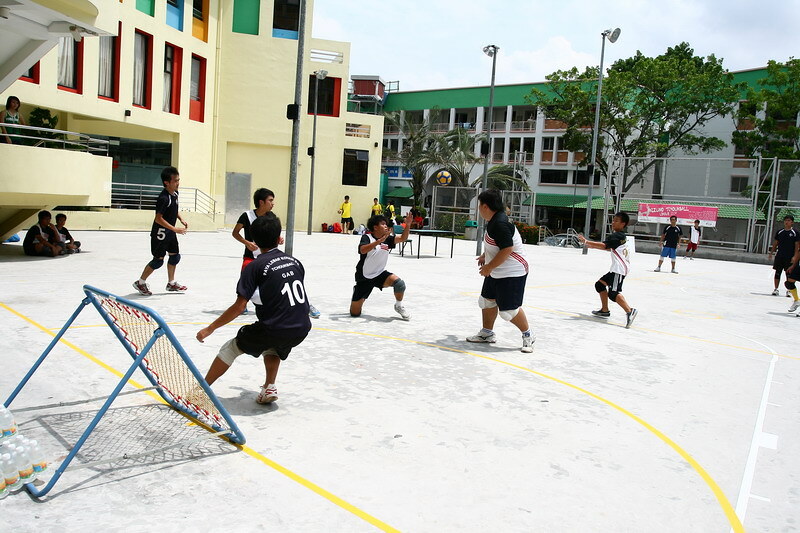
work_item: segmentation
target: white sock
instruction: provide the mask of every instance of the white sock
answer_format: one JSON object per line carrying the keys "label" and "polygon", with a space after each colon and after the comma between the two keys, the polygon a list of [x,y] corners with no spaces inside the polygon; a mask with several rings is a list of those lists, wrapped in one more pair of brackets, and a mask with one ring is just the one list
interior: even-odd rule
{"label": "white sock", "polygon": [[493,332],[493,330],[485,328],[482,328],[481,332],[479,333],[486,335],[491,335]]}
{"label": "white sock", "polygon": [[138,281],[139,284],[145,284],[146,282],[146,280],[140,278]]}
{"label": "white sock", "polygon": [[530,329],[527,330],[523,332],[522,331],[522,336],[525,337],[530,337],[532,334]]}

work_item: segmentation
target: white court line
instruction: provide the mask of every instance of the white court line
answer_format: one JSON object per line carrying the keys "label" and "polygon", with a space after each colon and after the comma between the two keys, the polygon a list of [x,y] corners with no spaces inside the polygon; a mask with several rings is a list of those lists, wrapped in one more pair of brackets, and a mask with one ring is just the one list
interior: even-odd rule
{"label": "white court line", "polygon": [[741,523],[744,524],[749,499],[754,498],[762,501],[771,502],[768,498],[751,494],[752,484],[758,455],[759,447],[766,443],[773,444],[777,447],[777,436],[769,435],[775,439],[765,438],[763,430],[764,420],[770,392],[775,365],[778,359],[777,354],[772,348],[758,341],[733,333],[732,334],[762,346],[771,353],[771,357],[762,395],[749,452],[737,501],[735,511]]}

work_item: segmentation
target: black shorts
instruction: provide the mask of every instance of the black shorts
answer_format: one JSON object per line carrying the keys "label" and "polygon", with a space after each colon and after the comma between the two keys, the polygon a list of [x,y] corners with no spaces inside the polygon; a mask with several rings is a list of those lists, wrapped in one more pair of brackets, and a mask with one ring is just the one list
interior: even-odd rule
{"label": "black shorts", "polygon": [[243,326],[238,330],[236,337],[236,344],[242,351],[254,357],[258,357],[266,350],[273,349],[281,360],[286,360],[292,349],[303,341],[307,335],[297,336],[286,336],[276,335],[274,331],[268,331],[261,321],[255,323]]}
{"label": "black shorts", "polygon": [[349,218],[341,218],[341,224],[353,224],[353,218],[351,217]]}
{"label": "black shorts", "polygon": [[162,239],[158,239],[158,237],[151,237],[151,253],[154,258],[163,258],[167,253],[171,254],[175,254],[179,253],[179,247],[176,233],[170,232]]}
{"label": "black shorts", "polygon": [[790,266],[792,257],[777,256],[777,254],[774,259],[773,265],[773,269],[778,272],[786,270]]}
{"label": "black shorts", "polygon": [[387,278],[393,274],[387,271],[384,271],[374,278],[370,279],[364,278],[356,278],[356,283],[353,290],[352,301],[357,301],[368,298],[374,288],[383,289]]}
{"label": "black shorts", "polygon": [[796,281],[800,280],[800,264],[797,264],[792,270],[788,270],[786,273],[787,279],[791,279]]}
{"label": "black shorts", "polygon": [[485,277],[481,291],[481,296],[487,299],[496,301],[499,311],[508,311],[516,309],[522,306],[523,302],[527,273],[525,275],[517,277],[499,278]]}
{"label": "black shorts", "polygon": [[625,276],[618,273],[609,272],[601,277],[599,281],[605,282],[608,288],[608,291],[611,292],[611,291],[621,293],[624,280]]}

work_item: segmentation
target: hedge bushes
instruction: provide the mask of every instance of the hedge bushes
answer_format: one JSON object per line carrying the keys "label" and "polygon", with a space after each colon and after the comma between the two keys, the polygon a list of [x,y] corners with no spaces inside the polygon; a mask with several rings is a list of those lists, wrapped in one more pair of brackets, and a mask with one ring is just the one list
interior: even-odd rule
{"label": "hedge bushes", "polygon": [[514,222],[514,223],[518,230],[522,239],[525,244],[538,244],[539,238],[539,226],[531,226],[518,222]]}

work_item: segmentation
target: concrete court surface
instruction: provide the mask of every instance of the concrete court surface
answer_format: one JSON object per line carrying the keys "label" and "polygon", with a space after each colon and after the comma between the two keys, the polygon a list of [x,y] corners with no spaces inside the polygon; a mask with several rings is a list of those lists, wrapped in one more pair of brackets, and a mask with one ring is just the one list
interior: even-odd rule
{"label": "concrete court surface", "polygon": [[[800,379],[799,318],[786,312],[791,299],[770,296],[772,275],[768,266],[705,260],[678,260],[679,274],[653,273],[656,256],[637,253],[623,292],[640,314],[631,330],[624,329],[624,314],[614,305],[610,321],[590,317],[599,301],[592,285],[611,263],[607,252],[528,246],[529,274],[524,307],[538,338],[533,354],[522,354],[517,329],[498,320],[496,345],[475,345],[463,341],[480,328],[474,242],[456,240],[454,257],[449,259],[449,242],[440,240],[437,258],[433,256],[433,238],[423,237],[422,258],[391,256],[387,267],[407,281],[408,323],[393,312],[391,293],[374,291],[359,319],[347,315],[359,236],[296,233],[295,254],[305,264],[307,294],[323,314],[309,336],[280,368],[278,403],[266,408],[253,401],[264,374],[261,363],[243,355],[213,387],[248,438],[242,450],[216,438],[140,459],[67,472],[41,503],[22,492],[0,501],[2,521],[13,531],[75,531],[89,527],[105,531],[361,531],[740,531],[797,531],[800,527],[800,473],[798,395]],[[219,347],[253,316],[243,317],[198,344],[193,335],[232,303],[243,249],[226,231],[182,236],[177,279],[190,287],[186,294],[165,294],[165,267],[151,277],[152,298],[135,296],[131,284],[149,258],[149,238],[146,232],[77,232],[87,252],[53,259],[24,258],[18,244],[0,246],[0,398],[8,394],[81,301],[84,282],[143,303],[163,315],[203,373]],[[109,394],[131,360],[90,305],[49,358],[12,405],[24,434],[40,439],[53,460],[60,459],[101,403],[88,400]],[[84,458],[140,451],[173,439],[191,439],[205,433],[142,393],[120,397],[87,446]],[[33,409],[40,405],[87,400],[60,408]]]}

